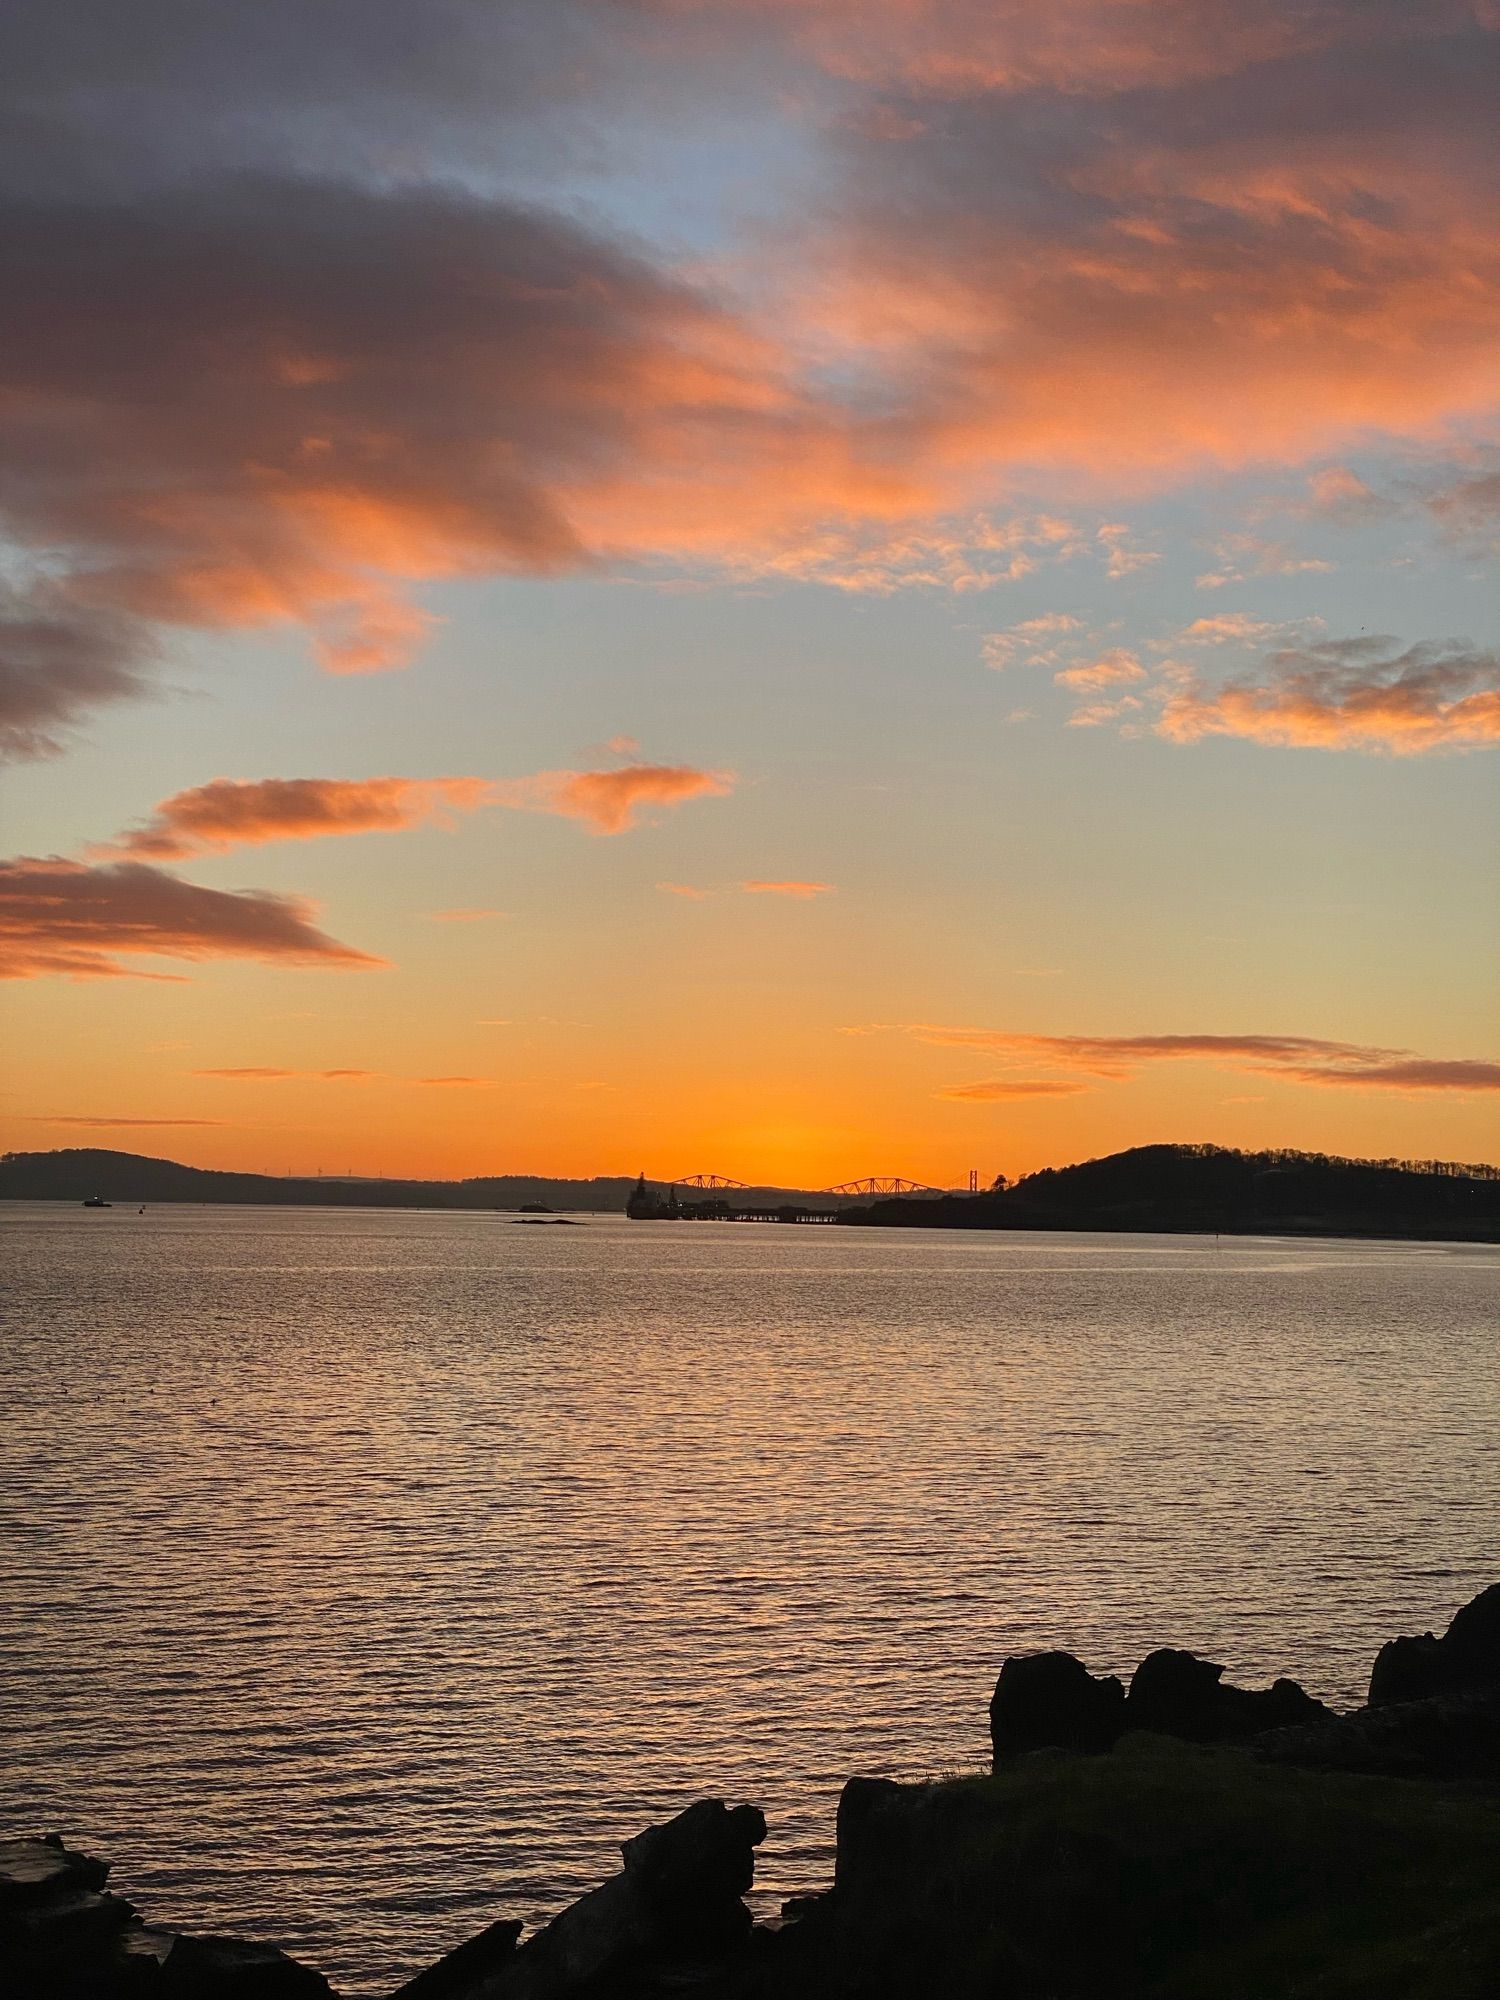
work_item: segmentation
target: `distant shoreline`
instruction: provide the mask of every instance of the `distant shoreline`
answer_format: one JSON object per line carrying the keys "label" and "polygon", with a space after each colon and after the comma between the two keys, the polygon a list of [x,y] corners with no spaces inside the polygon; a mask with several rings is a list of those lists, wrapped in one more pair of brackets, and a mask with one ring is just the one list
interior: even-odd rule
{"label": "distant shoreline", "polygon": [[[777,1187],[737,1189],[732,1202],[793,1223],[815,1210],[838,1226],[1054,1233],[1061,1232],[1477,1243],[1500,1243],[1500,1168],[1428,1161],[1361,1161],[1287,1150],[1247,1153],[1206,1145],[1161,1145],[1138,1148],[971,1193],[937,1192],[868,1199]],[[483,1176],[456,1182],[272,1176],[196,1168],[167,1160],[99,1149],[65,1149],[0,1157],[0,1199],[82,1204],[95,1197],[118,1207],[188,1205],[429,1212],[623,1214],[638,1182],[627,1175],[572,1179],[534,1175]],[[732,1226],[724,1202],[696,1200],[687,1188],[685,1202],[642,1219],[641,1227],[686,1222]]]}

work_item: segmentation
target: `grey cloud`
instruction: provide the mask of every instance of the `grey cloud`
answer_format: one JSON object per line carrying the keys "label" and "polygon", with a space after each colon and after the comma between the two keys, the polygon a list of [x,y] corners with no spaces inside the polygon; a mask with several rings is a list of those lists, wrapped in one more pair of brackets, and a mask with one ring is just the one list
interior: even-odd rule
{"label": "grey cloud", "polygon": [[139,668],[149,660],[153,648],[138,621],[60,602],[44,591],[28,596],[20,592],[0,594],[0,759],[17,760],[59,755],[74,727],[98,705],[142,697],[151,689]]}

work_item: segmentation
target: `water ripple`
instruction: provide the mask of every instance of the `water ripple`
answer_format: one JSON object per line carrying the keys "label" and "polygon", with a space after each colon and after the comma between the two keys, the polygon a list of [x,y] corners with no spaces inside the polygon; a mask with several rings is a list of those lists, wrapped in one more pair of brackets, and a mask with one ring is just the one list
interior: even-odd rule
{"label": "water ripple", "polygon": [[1436,1246],[647,1226],[594,1217],[576,1230],[519,1230],[492,1216],[165,1208],[147,1214],[4,1205],[6,1424],[0,1444],[0,1722],[8,1748],[0,1814],[17,1831],[54,1827],[116,1859],[116,1884],[164,1922],[271,1937],[318,1964],[349,1995],[380,1994],[498,1914],[542,1918],[616,1865],[618,1841],[705,1791],[756,1799],[772,1818],[756,1899],[764,1909],[826,1874],[837,1791],[851,1771],[927,1774],[983,1761],[987,1692],[1006,1653],[1059,1644],[1117,1672],[1166,1639],[1212,1654],[1252,1681],[1291,1669],[1325,1698],[1357,1699],[1382,1638],[1439,1623],[1493,1575],[1500,1516],[1500,1382],[1493,1250]]}

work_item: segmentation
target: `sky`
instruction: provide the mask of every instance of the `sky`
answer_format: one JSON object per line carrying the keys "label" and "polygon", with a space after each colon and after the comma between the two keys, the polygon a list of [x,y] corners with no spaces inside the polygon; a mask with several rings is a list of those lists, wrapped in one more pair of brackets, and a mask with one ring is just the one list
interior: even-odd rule
{"label": "sky", "polygon": [[261,1172],[717,1174],[816,1187],[877,1173],[954,1186],[1160,1140],[1470,1161],[1500,1158],[1500,226],[1500,11],[1485,0],[432,0],[63,0],[0,20],[0,933],[6,1026],[0,1145],[102,1146]]}

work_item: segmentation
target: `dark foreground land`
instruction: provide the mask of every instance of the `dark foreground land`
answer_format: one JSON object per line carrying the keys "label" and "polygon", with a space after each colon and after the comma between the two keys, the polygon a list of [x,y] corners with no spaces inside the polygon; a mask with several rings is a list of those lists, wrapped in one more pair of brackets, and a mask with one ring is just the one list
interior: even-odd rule
{"label": "dark foreground land", "polygon": [[[728,1220],[732,1209],[794,1222],[807,1209],[845,1225],[984,1230],[1059,1230],[1321,1235],[1500,1242],[1500,1168],[1432,1161],[1365,1161],[1281,1150],[1249,1153],[1207,1145],[1155,1145],[1036,1174],[977,1194],[929,1193],[871,1201],[782,1188],[742,1188],[726,1198],[655,1204],[656,1219]],[[0,1156],[0,1199],[83,1201],[97,1194],[110,1204],[207,1203],[448,1210],[516,1209],[525,1204],[610,1213],[623,1213],[636,1181],[615,1176],[573,1181],[515,1174],[450,1181],[299,1179],[201,1169],[163,1160],[99,1149],[65,1149]]]}
{"label": "dark foreground land", "polygon": [[[934,2000],[1493,2000],[1500,1991],[1500,1584],[1465,1606],[1442,1638],[1398,1639],[1380,1651],[1365,1708],[1338,1716],[1286,1679],[1258,1692],[1223,1685],[1222,1668],[1169,1649],[1148,1656],[1125,1687],[1059,1652],[1006,1661],[991,1703],[994,1774],[926,1784],[851,1779],[839,1805],[836,1877],[829,1891],[788,1904],[779,1925],[754,1925],[743,1902],[766,1823],[756,1807],[706,1800],[624,1844],[621,1871],[530,1937],[503,1918],[403,1986],[395,2000]],[[67,1851],[56,1837],[0,1843],[0,1989],[20,2000],[314,2000],[331,1992],[319,1975],[267,1946],[156,1931],[105,1889],[106,1864]]]}

